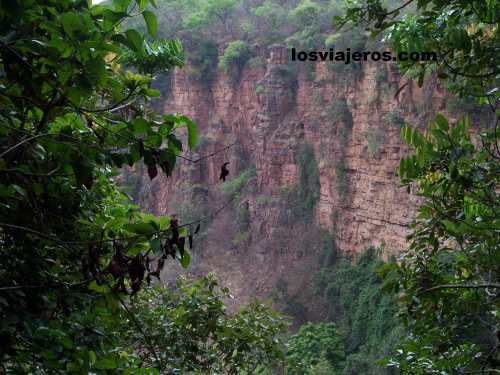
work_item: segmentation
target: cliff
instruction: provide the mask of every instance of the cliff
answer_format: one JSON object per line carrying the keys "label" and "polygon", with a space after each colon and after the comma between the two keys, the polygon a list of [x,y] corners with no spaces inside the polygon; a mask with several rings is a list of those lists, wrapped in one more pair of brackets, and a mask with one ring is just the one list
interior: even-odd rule
{"label": "cliff", "polygon": [[[193,264],[189,271],[196,274],[214,270],[240,301],[271,297],[286,311],[301,319],[314,319],[321,312],[313,303],[309,306],[313,275],[320,265],[340,251],[355,254],[370,246],[384,245],[385,256],[396,255],[405,248],[405,237],[418,200],[399,186],[395,172],[401,157],[408,152],[399,136],[402,120],[421,125],[435,111],[445,111],[445,92],[434,79],[428,80],[422,89],[401,76],[395,66],[382,63],[364,63],[359,72],[336,69],[331,62],[304,65],[291,63],[284,47],[276,44],[265,50],[254,47],[252,63],[246,65],[237,80],[219,72],[210,84],[190,78],[188,69],[176,70],[170,79],[170,90],[161,105],[165,112],[180,112],[191,117],[199,124],[201,139],[195,157],[212,153],[234,143],[229,149],[197,163],[181,162],[172,178],[159,177],[151,182],[145,177],[136,188],[137,196],[145,210],[159,214],[176,213],[185,221],[222,209],[204,225],[193,255]],[[229,182],[219,182],[220,165],[229,161]],[[175,265],[165,275],[180,272]]]}

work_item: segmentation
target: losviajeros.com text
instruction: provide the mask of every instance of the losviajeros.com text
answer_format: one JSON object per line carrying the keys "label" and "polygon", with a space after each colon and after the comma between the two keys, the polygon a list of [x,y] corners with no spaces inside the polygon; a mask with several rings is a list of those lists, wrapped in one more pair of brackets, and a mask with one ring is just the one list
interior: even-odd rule
{"label": "losviajeros.com text", "polygon": [[348,65],[352,61],[356,62],[367,61],[437,61],[437,54],[434,52],[409,52],[401,51],[394,55],[393,55],[391,51],[385,51],[381,52],[377,51],[351,51],[349,47],[345,50],[335,50],[331,47],[329,50],[315,51],[297,51],[296,48],[291,48],[291,61],[320,61],[343,62]]}

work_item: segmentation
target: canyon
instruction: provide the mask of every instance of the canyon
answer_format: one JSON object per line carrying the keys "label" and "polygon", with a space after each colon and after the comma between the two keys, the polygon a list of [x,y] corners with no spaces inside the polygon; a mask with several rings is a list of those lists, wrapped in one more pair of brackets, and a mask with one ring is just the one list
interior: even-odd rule
{"label": "canyon", "polygon": [[[251,61],[245,65],[236,81],[219,70],[210,84],[190,78],[188,66],[178,70],[158,83],[164,98],[155,105],[165,113],[181,112],[198,123],[201,141],[195,153],[187,154],[192,159],[212,155],[196,163],[180,160],[173,177],[160,176],[151,182],[145,175],[134,184],[134,196],[144,210],[158,215],[177,214],[183,222],[213,214],[202,226],[201,235],[196,240],[188,273],[198,275],[214,271],[235,297],[233,305],[271,297],[278,307],[291,301],[301,306],[301,320],[321,319],[321,307],[311,303],[311,290],[315,273],[325,261],[324,247],[332,247],[335,252],[349,253],[354,257],[370,246],[381,247],[383,257],[396,256],[406,248],[405,237],[419,201],[415,195],[400,187],[396,173],[400,158],[409,152],[399,136],[403,121],[421,127],[438,111],[453,118],[454,114],[446,110],[447,92],[432,76],[421,86],[400,74],[393,62],[363,63],[356,74],[337,69],[333,63],[290,63],[289,51],[282,45],[276,44],[266,48],[253,45]],[[298,220],[291,193],[298,188],[301,173],[306,176],[317,173],[317,191],[309,193],[312,204],[310,215]],[[185,270],[173,264],[164,271],[167,281]],[[300,159],[305,145],[313,151],[303,168],[315,169],[301,171]],[[219,181],[220,166],[229,161],[229,182]],[[294,201],[301,210],[304,203]],[[281,296],[275,292],[279,283]],[[242,229],[241,215],[245,221]]]}

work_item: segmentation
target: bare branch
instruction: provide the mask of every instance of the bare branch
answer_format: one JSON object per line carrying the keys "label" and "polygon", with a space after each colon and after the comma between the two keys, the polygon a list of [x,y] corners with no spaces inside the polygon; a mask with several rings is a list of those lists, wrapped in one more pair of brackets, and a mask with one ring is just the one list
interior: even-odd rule
{"label": "bare branch", "polygon": [[417,294],[417,296],[419,296],[423,294],[443,289],[482,289],[487,288],[496,289],[500,289],[500,284],[498,283],[486,283],[484,284],[445,284],[432,287],[422,291]]}

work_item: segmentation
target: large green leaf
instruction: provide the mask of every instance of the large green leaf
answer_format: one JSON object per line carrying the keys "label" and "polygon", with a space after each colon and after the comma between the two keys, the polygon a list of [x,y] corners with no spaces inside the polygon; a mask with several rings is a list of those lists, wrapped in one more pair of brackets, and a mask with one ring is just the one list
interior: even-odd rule
{"label": "large green leaf", "polygon": [[125,32],[125,34],[127,38],[130,42],[136,52],[141,53],[143,52],[143,46],[144,40],[140,33],[134,29],[130,29]]}
{"label": "large green leaf", "polygon": [[145,22],[147,26],[148,32],[152,37],[156,37],[157,32],[158,28],[157,18],[153,12],[145,10],[142,14],[144,18]]}

